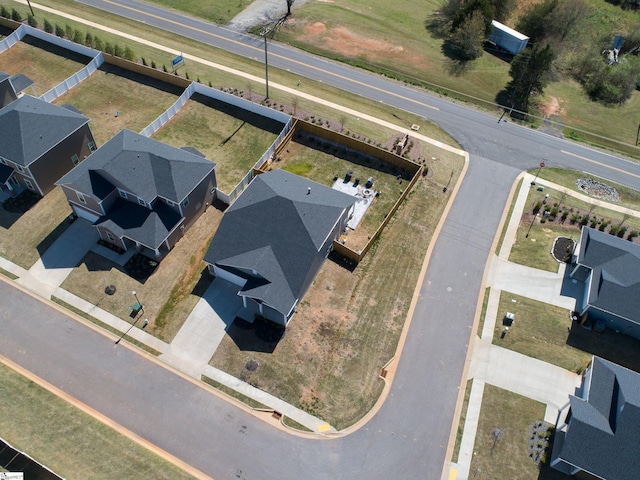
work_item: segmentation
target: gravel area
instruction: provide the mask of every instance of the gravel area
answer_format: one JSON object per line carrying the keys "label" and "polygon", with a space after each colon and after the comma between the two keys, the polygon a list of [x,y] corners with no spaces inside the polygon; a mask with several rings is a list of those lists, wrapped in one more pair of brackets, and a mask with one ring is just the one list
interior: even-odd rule
{"label": "gravel area", "polygon": [[[250,28],[257,25],[265,25],[276,21],[284,17],[287,11],[287,4],[286,0],[254,0],[251,4],[229,22],[226,26],[231,29],[238,31],[246,31]],[[295,0],[291,10],[293,15],[296,9],[309,0]]]}

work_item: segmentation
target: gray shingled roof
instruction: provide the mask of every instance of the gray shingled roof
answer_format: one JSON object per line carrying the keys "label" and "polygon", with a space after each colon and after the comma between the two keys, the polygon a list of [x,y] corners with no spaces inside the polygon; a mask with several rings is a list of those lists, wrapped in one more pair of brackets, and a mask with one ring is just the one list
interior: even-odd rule
{"label": "gray shingled roof", "polygon": [[9,80],[16,93],[19,93],[23,91],[34,84],[33,80],[32,80],[23,74],[18,74],[11,76]]}
{"label": "gray shingled roof", "polygon": [[39,158],[53,147],[60,143],[84,125],[90,121],[87,117],[28,95],[24,95],[0,110],[0,156],[8,159],[23,166],[27,166]]}
{"label": "gray shingled roof", "polygon": [[588,303],[597,308],[607,311],[634,322],[640,323],[640,246],[630,242],[592,228],[584,227],[581,234],[580,249],[578,256],[578,263],[587,266],[593,270],[590,293]]}
{"label": "gray shingled roof", "polygon": [[324,258],[324,252],[317,252],[344,211],[349,209],[356,199],[351,196],[281,170],[275,170],[257,176],[229,209],[227,209],[205,257],[206,262],[230,269],[248,272],[254,270],[259,274],[246,284],[242,294],[258,299],[286,315],[303,293],[303,288],[310,275],[315,276]]}
{"label": "gray shingled roof", "polygon": [[627,369],[598,357],[593,357],[591,382],[587,400],[570,395],[571,415],[569,426],[559,456],[563,460],[584,470],[608,480],[637,480],[640,469],[640,374]]}
{"label": "gray shingled roof", "polygon": [[153,210],[123,199],[118,199],[106,215],[100,218],[94,225],[103,226],[119,237],[126,237],[138,242],[152,249],[159,248],[162,243],[181,220],[179,213],[169,207],[163,202],[156,202]]}
{"label": "gray shingled roof", "polygon": [[215,167],[215,163],[182,149],[176,148],[128,130],[122,130],[56,183],[60,185],[66,185],[80,192],[102,199],[117,187],[132,193],[150,203],[159,196],[177,203],[181,202]]}

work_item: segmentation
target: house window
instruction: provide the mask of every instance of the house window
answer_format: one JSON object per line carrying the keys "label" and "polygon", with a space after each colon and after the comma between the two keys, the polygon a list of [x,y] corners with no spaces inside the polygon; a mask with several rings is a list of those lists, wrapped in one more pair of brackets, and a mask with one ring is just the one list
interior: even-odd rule
{"label": "house window", "polygon": [[79,158],[77,154],[74,154],[71,158],[74,166],[78,165],[79,161]]}
{"label": "house window", "polygon": [[77,196],[79,202],[85,204],[86,206],[86,200],[85,196],[81,193],[80,192],[76,192]]}
{"label": "house window", "polygon": [[169,200],[165,200],[167,204],[168,205],[172,207],[176,205],[175,204],[173,201]]}
{"label": "house window", "polygon": [[123,199],[127,199],[128,197],[127,192],[126,192],[122,190],[118,189],[120,197],[125,198]]}
{"label": "house window", "polygon": [[17,165],[16,163],[16,168],[19,172],[24,173],[24,169],[21,165]]}
{"label": "house window", "polygon": [[107,231],[106,234],[108,239],[111,243],[115,243],[116,242],[115,238],[111,232]]}
{"label": "house window", "polygon": [[143,206],[146,206],[146,202],[141,198],[138,198],[138,203]]}
{"label": "house window", "polygon": [[183,200],[182,205],[184,207],[186,207],[189,203],[189,197],[187,197]]}
{"label": "house window", "polygon": [[24,179],[25,185],[31,190],[35,190],[32,184],[28,179]]}
{"label": "house window", "polygon": [[92,152],[96,150],[96,146],[95,142],[92,141],[88,143],[88,147],[91,152]]}

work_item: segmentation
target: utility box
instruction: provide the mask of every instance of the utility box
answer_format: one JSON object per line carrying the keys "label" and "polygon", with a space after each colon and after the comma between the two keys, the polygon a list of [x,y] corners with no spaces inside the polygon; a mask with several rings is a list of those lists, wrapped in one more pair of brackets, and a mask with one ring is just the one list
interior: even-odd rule
{"label": "utility box", "polygon": [[516,55],[522,51],[527,45],[530,38],[493,19],[492,23],[492,32],[489,36],[489,40],[502,49],[514,55]]}

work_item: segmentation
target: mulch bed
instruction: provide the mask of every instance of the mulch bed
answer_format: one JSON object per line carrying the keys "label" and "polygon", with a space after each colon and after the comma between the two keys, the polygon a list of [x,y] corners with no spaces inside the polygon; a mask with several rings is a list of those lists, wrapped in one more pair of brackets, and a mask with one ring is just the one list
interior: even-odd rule
{"label": "mulch bed", "polygon": [[554,243],[552,252],[553,256],[557,261],[567,263],[571,261],[573,251],[575,242],[571,239],[566,237],[558,237]]}
{"label": "mulch bed", "polygon": [[144,281],[152,275],[157,268],[159,263],[137,252],[123,267],[130,276],[140,281]]}

